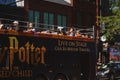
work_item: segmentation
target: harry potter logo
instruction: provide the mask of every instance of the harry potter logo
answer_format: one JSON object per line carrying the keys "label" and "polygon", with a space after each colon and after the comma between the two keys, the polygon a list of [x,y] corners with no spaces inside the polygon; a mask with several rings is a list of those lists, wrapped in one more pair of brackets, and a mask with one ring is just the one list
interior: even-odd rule
{"label": "harry potter logo", "polygon": [[4,47],[0,48],[0,64],[3,60],[3,58],[8,51],[10,55],[9,57],[10,59],[9,58],[10,62],[10,68],[12,68],[13,62],[15,60],[14,55],[17,54],[20,62],[23,63],[21,62],[26,62],[28,64],[42,63],[43,65],[45,62],[44,57],[45,51],[46,53],[46,48],[44,46],[40,47],[35,47],[34,44],[30,44],[28,41],[24,46],[20,46],[19,48],[19,42],[17,38],[15,37],[9,37],[10,46],[8,47]]}

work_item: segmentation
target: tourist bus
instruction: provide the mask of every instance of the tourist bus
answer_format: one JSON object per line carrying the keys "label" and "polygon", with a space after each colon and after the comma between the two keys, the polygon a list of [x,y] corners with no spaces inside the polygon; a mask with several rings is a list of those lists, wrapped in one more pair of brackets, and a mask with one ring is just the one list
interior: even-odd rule
{"label": "tourist bus", "polygon": [[[80,37],[64,35],[59,35],[54,32],[48,33],[43,33],[39,32],[39,30],[36,32],[24,32],[12,30],[11,30],[7,28],[0,30],[0,80],[95,80],[96,64],[96,44],[95,42],[94,35],[92,35],[93,37],[84,37],[80,36]],[[10,27],[11,26],[7,24],[5,25],[4,23],[4,26]],[[81,31],[83,30],[82,28]]]}

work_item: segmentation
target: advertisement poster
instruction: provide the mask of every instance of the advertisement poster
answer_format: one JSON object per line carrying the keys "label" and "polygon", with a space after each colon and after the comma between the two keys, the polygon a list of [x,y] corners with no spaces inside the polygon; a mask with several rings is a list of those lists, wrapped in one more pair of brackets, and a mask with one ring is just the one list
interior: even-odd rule
{"label": "advertisement poster", "polygon": [[110,50],[110,60],[115,61],[120,61],[120,48],[116,47],[111,47]]}
{"label": "advertisement poster", "polygon": [[24,0],[0,0],[0,5],[4,5],[15,6],[20,7],[24,7]]}

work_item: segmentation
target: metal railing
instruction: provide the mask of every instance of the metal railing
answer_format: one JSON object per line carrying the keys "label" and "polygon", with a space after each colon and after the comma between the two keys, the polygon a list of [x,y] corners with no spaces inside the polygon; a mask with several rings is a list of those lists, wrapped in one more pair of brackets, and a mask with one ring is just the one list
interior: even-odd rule
{"label": "metal railing", "polygon": [[[76,27],[72,26],[74,27],[67,27],[56,25],[45,24],[41,23],[37,23],[37,25],[39,26],[35,27],[35,23],[33,23],[33,28],[35,28],[35,32],[41,32],[41,33],[46,31],[47,33],[54,34],[58,34],[58,33],[60,29],[64,30],[65,33],[69,32],[67,31],[71,29],[69,28],[73,28],[73,32],[76,33],[76,31],[79,31],[81,35],[82,36],[87,35],[91,38],[95,38],[95,34],[94,36],[95,32],[94,26],[93,26],[89,28],[90,27],[84,27],[86,28],[83,27],[81,28],[79,27],[80,28]],[[24,21],[14,20],[2,18],[0,18],[1,24],[5,25],[3,27],[3,29],[8,30],[13,26],[13,22],[16,21],[20,22],[19,23],[19,27],[22,27],[23,31],[23,32],[27,30],[29,27],[29,23],[31,22],[27,21]]]}

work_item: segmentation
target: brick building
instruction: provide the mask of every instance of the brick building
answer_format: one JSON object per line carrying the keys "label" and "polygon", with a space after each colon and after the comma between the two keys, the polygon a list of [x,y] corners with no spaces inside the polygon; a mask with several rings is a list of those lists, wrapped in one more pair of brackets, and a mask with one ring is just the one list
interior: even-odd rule
{"label": "brick building", "polygon": [[1,0],[0,3],[0,14],[2,17],[15,19],[24,20],[28,20],[36,23],[40,23],[54,25],[65,26],[63,27],[70,26],[87,27],[93,27],[91,26],[96,25],[96,1],[94,0],[6,0],[6,3],[5,0]]}

